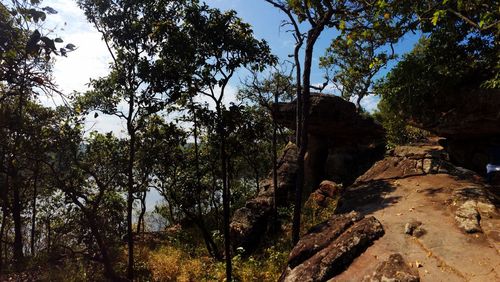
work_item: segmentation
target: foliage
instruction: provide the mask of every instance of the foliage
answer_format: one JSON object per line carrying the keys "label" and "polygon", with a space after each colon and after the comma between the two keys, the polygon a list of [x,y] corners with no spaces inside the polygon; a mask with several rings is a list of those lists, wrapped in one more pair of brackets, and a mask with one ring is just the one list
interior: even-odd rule
{"label": "foliage", "polygon": [[481,84],[494,77],[495,73],[496,50],[497,48],[491,38],[466,33],[459,28],[444,28],[433,32],[428,38],[423,38],[411,53],[405,55],[403,59],[388,75],[385,79],[378,82],[375,91],[382,97],[381,108],[381,114],[400,118],[420,124],[432,124],[453,107],[467,102],[467,92],[480,88]]}

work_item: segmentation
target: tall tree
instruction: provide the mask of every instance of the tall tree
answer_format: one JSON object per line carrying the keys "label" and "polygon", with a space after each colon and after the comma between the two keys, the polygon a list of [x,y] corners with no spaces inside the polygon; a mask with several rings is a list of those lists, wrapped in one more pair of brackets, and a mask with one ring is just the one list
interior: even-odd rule
{"label": "tall tree", "polygon": [[[134,269],[134,250],[132,213],[134,201],[140,184],[135,176],[137,161],[137,133],[144,125],[146,119],[177,99],[181,95],[182,84],[192,72],[193,66],[199,63],[189,48],[184,48],[184,44],[190,40],[183,30],[186,9],[196,10],[196,1],[159,1],[153,0],[143,1],[121,0],[117,1],[107,0],[101,1],[79,0],[79,4],[89,20],[101,34],[113,59],[109,76],[91,81],[92,91],[87,92],[83,100],[86,110],[98,110],[104,113],[117,116],[125,121],[128,136],[127,187],[128,264],[127,275],[129,279],[133,279]],[[122,109],[118,104],[124,100],[126,107]]]}
{"label": "tall tree", "polygon": [[265,41],[259,41],[254,38],[250,26],[237,17],[235,11],[222,12],[216,9],[212,9],[204,5],[200,7],[200,12],[196,11],[187,14],[185,20],[191,39],[192,46],[196,49],[197,57],[204,63],[196,71],[192,81],[193,88],[198,92],[209,98],[213,104],[216,118],[216,135],[219,148],[221,173],[223,210],[224,225],[223,223],[227,281],[231,281],[231,250],[229,229],[230,213],[230,184],[228,172],[231,168],[227,149],[227,128],[229,115],[224,102],[227,88],[231,79],[239,68],[244,67],[253,68],[254,70],[263,69],[266,64],[275,60],[270,54],[270,48]]}
{"label": "tall tree", "polygon": [[247,100],[251,103],[255,103],[266,111],[272,123],[272,135],[271,139],[272,145],[271,151],[272,159],[272,173],[274,192],[273,213],[274,222],[273,227],[274,231],[278,224],[277,194],[278,180],[278,166],[277,162],[278,146],[279,141],[278,136],[279,127],[274,115],[274,105],[276,105],[280,102],[289,101],[294,95],[295,87],[291,73],[287,73],[283,65],[277,67],[273,67],[268,77],[264,78],[260,78],[258,72],[253,72],[250,78],[243,83],[244,86],[239,91],[238,95],[240,99]]}

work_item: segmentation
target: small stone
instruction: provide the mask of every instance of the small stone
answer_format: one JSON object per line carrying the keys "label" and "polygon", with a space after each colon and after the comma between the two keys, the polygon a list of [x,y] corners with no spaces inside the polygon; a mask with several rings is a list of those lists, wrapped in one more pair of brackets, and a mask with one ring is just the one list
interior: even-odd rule
{"label": "small stone", "polygon": [[419,268],[423,267],[422,263],[421,263],[418,261],[416,261],[415,264],[417,268]]}
{"label": "small stone", "polygon": [[[405,224],[405,226],[404,230],[405,234],[410,235],[414,235],[416,229],[420,227],[422,224],[420,221],[412,220],[411,221]],[[421,233],[422,233],[423,229],[418,232]],[[422,235],[424,234],[419,234]]]}
{"label": "small stone", "polygon": [[412,235],[417,238],[419,238],[424,235],[425,235],[426,231],[422,227],[418,226],[420,227],[415,228]]}

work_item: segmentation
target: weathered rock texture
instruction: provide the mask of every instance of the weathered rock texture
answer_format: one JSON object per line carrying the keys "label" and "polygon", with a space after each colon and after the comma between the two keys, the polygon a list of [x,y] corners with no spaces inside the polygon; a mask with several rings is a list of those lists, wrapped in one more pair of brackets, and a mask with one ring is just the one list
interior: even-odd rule
{"label": "weathered rock texture", "polygon": [[368,282],[384,282],[388,281],[407,282],[419,282],[420,278],[418,272],[415,268],[411,268],[404,259],[400,253],[390,255],[387,261],[382,262],[373,275],[370,279],[364,279],[364,281]]}
{"label": "weathered rock texture", "polygon": [[[347,185],[352,183],[358,176],[362,174],[377,160],[381,159],[385,150],[384,135],[384,129],[370,118],[362,116],[357,112],[354,104],[346,101],[339,97],[331,95],[312,94],[311,99],[309,126],[309,143],[305,166],[305,190],[307,194],[319,185],[320,181],[327,179]],[[275,105],[275,117],[279,123],[291,129],[295,129],[295,116],[296,102],[281,104]]]}
{"label": "weathered rock texture", "polygon": [[[336,213],[343,214],[355,211],[366,217],[375,216],[384,227],[385,234],[348,266],[346,270],[333,277],[331,281],[417,281],[418,275],[422,281],[500,281],[500,215],[498,211],[498,198],[487,189],[493,188],[485,185],[481,177],[471,171],[452,165],[443,149],[438,146],[428,146],[397,148],[383,160],[377,163],[351,186],[344,189]],[[399,253],[408,263],[408,267],[402,272],[409,273],[408,280],[394,278],[388,273],[380,276],[376,273],[384,273],[383,269],[396,262],[393,253]]]}
{"label": "weathered rock texture", "polygon": [[[272,212],[274,197],[274,188],[271,175],[271,177],[262,181],[260,185],[261,189],[256,197],[247,201],[244,207],[235,211],[230,226],[231,237],[234,248],[243,247],[245,251],[250,252],[254,250],[267,229],[267,224]],[[297,147],[290,142],[286,147],[278,163],[278,178],[277,201],[277,206],[284,206],[293,191],[295,187],[295,180],[297,169],[296,163],[297,155]]]}
{"label": "weathered rock texture", "polygon": [[302,210],[302,226],[301,228],[306,230],[328,219],[330,219],[336,208],[337,202],[341,194],[342,189],[342,185],[336,183],[328,180],[323,180],[320,184],[319,188],[312,193],[310,195],[308,199],[305,203]]}
{"label": "weathered rock texture", "polygon": [[384,229],[378,220],[373,217],[368,217],[364,218],[355,212],[347,214],[338,215],[310,230],[298,243],[292,251],[289,258],[287,268],[279,281],[326,281],[344,270],[351,262],[368,248],[373,242],[384,234]]}
{"label": "weathered rock texture", "polygon": [[439,136],[447,138],[446,149],[450,155],[452,162],[464,167],[471,169],[481,174],[485,174],[485,166],[490,161],[492,148],[500,148],[500,90],[496,89],[491,89],[472,92],[457,96],[463,99],[457,99],[447,104],[447,108],[440,117],[432,120],[414,120],[413,124],[418,127],[429,131]]}

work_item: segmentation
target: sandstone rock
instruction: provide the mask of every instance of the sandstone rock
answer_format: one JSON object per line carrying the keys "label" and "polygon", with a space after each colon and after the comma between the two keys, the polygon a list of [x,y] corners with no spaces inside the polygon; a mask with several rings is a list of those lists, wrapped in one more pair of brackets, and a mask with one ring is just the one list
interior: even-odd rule
{"label": "sandstone rock", "polygon": [[[362,174],[376,161],[382,158],[385,151],[384,129],[370,118],[360,115],[353,104],[333,95],[312,94],[311,99],[309,126],[309,139],[308,150],[305,157],[305,164],[304,191],[307,196],[319,185],[322,180],[327,179],[347,185],[352,184],[357,177]],[[296,102],[275,105],[275,115],[278,122],[288,128],[295,129],[295,110]]]}
{"label": "sandstone rock", "polygon": [[453,194],[453,201],[458,207],[455,213],[455,220],[458,226],[466,232],[471,233],[482,232],[481,223],[481,219],[485,219],[493,216],[496,212],[496,208],[492,201],[487,191],[482,186],[472,186],[456,190]]}
{"label": "sandstone rock", "polygon": [[417,235],[423,235],[422,232],[423,231],[421,227],[422,223],[422,222],[415,220],[411,220],[411,221],[405,224],[404,230],[405,234],[410,235],[414,235],[417,237],[421,237]]}
{"label": "sandstone rock", "polygon": [[363,281],[378,282],[396,281],[399,282],[416,282],[420,281],[419,272],[414,269],[410,268],[400,253],[392,254],[392,255],[378,267],[373,275],[370,279],[366,279]]}
{"label": "sandstone rock", "polygon": [[[370,281],[383,260],[396,252],[402,254],[416,271],[417,263],[420,267],[420,273],[425,281],[496,281],[500,275],[498,268],[500,247],[500,214],[498,210],[498,200],[495,196],[494,186],[485,185],[484,181],[472,171],[455,166],[440,154],[443,150],[431,150],[431,154],[427,153],[429,146],[420,146],[416,148],[396,148],[383,162],[387,166],[374,165],[383,168],[378,170],[372,169],[358,179],[364,179],[344,188],[335,213],[344,213],[355,211],[365,216],[375,216],[384,226],[386,233],[351,263],[349,267],[334,277],[331,281]],[[397,170],[387,164],[398,166],[399,159],[414,163],[416,168],[422,168],[422,174],[405,177],[403,172],[398,172],[401,177],[391,178],[387,171],[392,169],[397,176]],[[482,234],[468,235],[460,228],[457,219],[473,222],[471,230],[481,230]],[[439,164],[439,173],[426,173],[425,159]],[[396,278],[378,277],[380,281],[401,281]],[[402,234],[405,226],[406,232],[419,239],[410,238]],[[412,221],[416,219],[422,222],[420,226]],[[423,161],[421,167],[416,163]]]}
{"label": "sandstone rock", "polygon": [[360,213],[352,212],[348,214],[335,215],[329,220],[313,227],[297,244],[289,255],[288,264],[291,268],[293,268],[312,256],[319,250],[323,249],[328,245],[348,228],[363,217],[358,214]]}
{"label": "sandstone rock", "polygon": [[479,221],[479,213],[476,209],[476,203],[473,201],[467,201],[458,208],[455,214],[455,219],[459,227],[463,229],[468,233],[472,233],[481,232]]}
{"label": "sandstone rock", "polygon": [[[373,242],[384,234],[384,230],[380,222],[375,217],[368,217],[352,223],[352,221],[358,219],[359,215],[353,213],[349,215],[345,215],[341,224],[334,227],[328,224],[318,227],[319,232],[312,231],[302,239],[292,252],[291,260],[295,265],[302,260],[302,262],[294,267],[292,265],[288,265],[287,269],[283,274],[280,281],[325,281],[342,272],[351,262],[368,248]],[[322,238],[317,242],[322,242],[317,248],[314,239]],[[348,224],[352,225],[346,229]],[[309,242],[308,240],[313,240],[313,242]],[[309,249],[305,247],[309,245]]]}
{"label": "sandstone rock", "polygon": [[[311,94],[310,101],[309,134],[320,136],[330,137],[338,143],[366,142],[368,140],[374,140],[383,139],[385,133],[383,127],[375,122],[370,118],[359,115],[354,104],[334,95]],[[295,129],[296,124],[295,120],[296,106],[296,102],[275,105],[275,114],[277,122],[291,129]]]}

